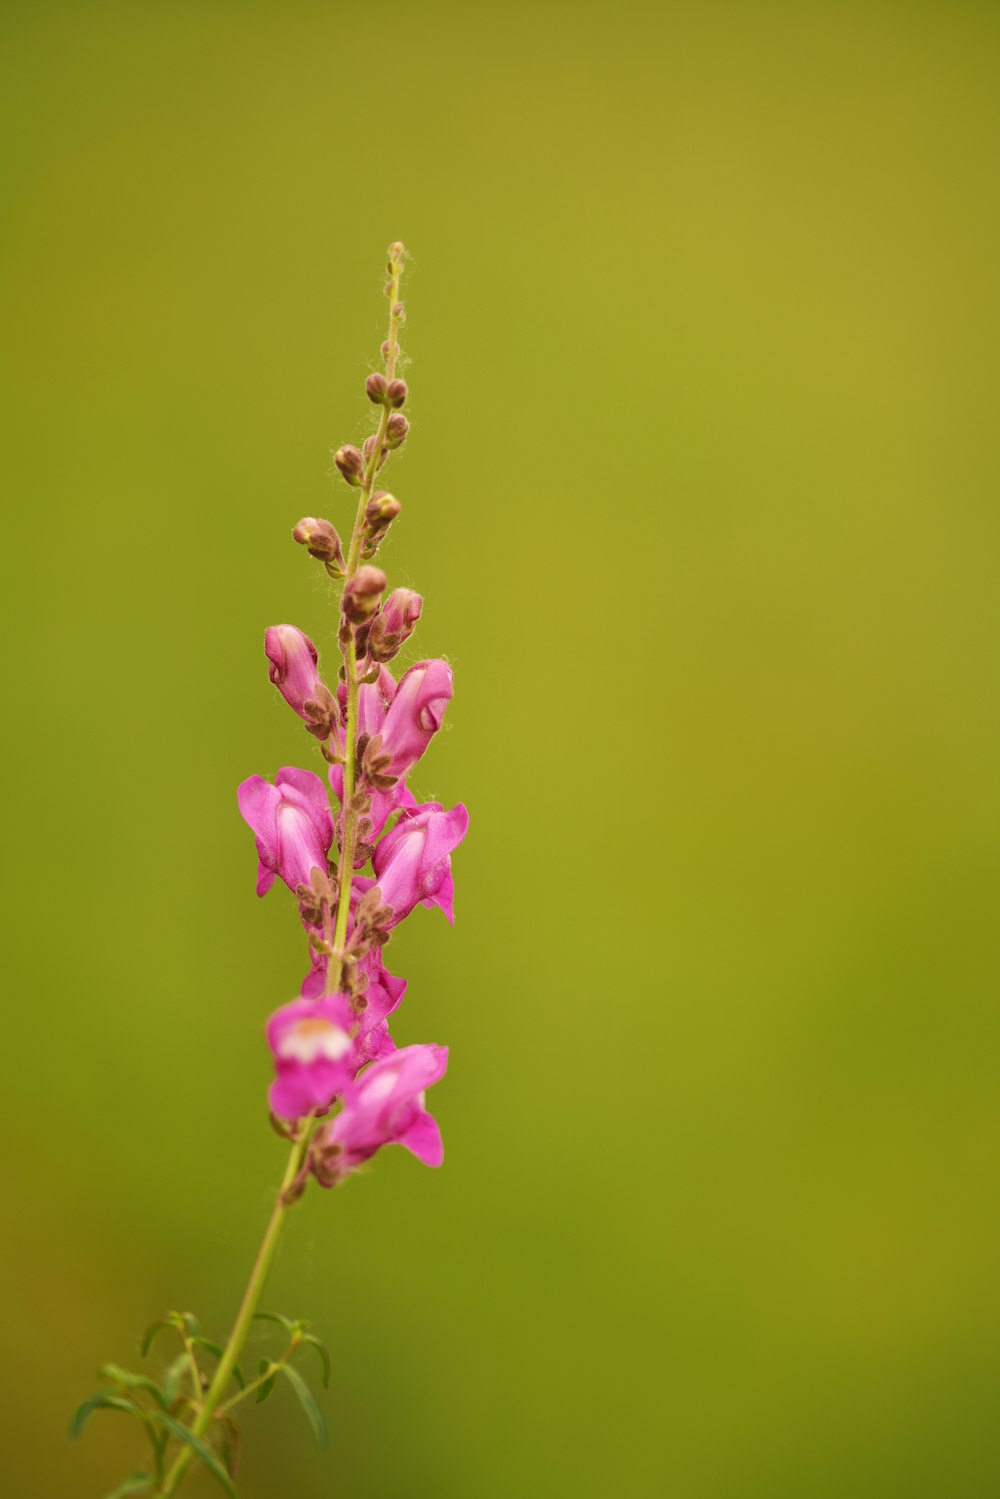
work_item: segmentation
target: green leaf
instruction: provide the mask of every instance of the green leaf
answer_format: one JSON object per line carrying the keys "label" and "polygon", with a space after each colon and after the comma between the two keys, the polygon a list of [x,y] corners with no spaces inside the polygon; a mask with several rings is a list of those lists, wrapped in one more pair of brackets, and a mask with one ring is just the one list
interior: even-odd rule
{"label": "green leaf", "polygon": [[310,1423],[318,1447],[322,1449],[328,1445],[328,1435],[324,1417],[311,1391],[299,1372],[290,1364],[281,1365],[281,1370],[290,1382]]}
{"label": "green leaf", "polygon": [[100,1376],[111,1380],[128,1389],[141,1389],[152,1395],[158,1404],[165,1409],[169,1408],[164,1395],[158,1384],[148,1377],[132,1373],[114,1364],[104,1364],[99,1371]]}
{"label": "green leaf", "polygon": [[137,1471],[132,1474],[118,1487],[110,1494],[105,1499],[125,1499],[129,1496],[149,1492],[154,1482],[153,1477],[145,1472]]}
{"label": "green leaf", "polygon": [[171,1416],[161,1412],[154,1412],[151,1417],[191,1449],[204,1465],[217,1479],[232,1499],[239,1499],[228,1473],[212,1450],[190,1430]]}
{"label": "green leaf", "polygon": [[237,1476],[241,1454],[241,1441],[239,1428],[234,1419],[229,1416],[222,1417],[221,1448],[227,1470],[233,1479]]}
{"label": "green leaf", "polygon": [[331,1357],[328,1349],[322,1341],[312,1334],[304,1333],[301,1338],[301,1342],[315,1348],[321,1357],[323,1368],[323,1383],[325,1388],[329,1388],[331,1379]]}
{"label": "green leaf", "polygon": [[291,1335],[301,1328],[301,1324],[285,1317],[281,1315],[267,1312],[258,1312],[254,1314],[254,1320],[265,1320],[274,1322],[280,1325]]}
{"label": "green leaf", "polygon": [[108,1391],[100,1391],[82,1402],[75,1411],[69,1426],[69,1435],[74,1441],[80,1437],[92,1413],[99,1409],[111,1409],[123,1411],[143,1419],[146,1413],[134,1402]]}
{"label": "green leaf", "polygon": [[[203,1336],[194,1336],[191,1340],[194,1345],[205,1348],[209,1352],[218,1360],[222,1359],[224,1351],[221,1345]],[[245,1387],[246,1382],[240,1365],[236,1364],[233,1370],[233,1376],[241,1389]]]}
{"label": "green leaf", "polygon": [[191,1376],[190,1362],[186,1351],[178,1355],[169,1366],[163,1381],[163,1390],[167,1408],[172,1410],[182,1393],[182,1382],[185,1376]]}
{"label": "green leaf", "polygon": [[142,1358],[147,1356],[154,1340],[160,1331],[166,1328],[176,1327],[175,1323],[166,1319],[159,1319],[151,1324],[145,1331],[140,1342],[140,1351]]}
{"label": "green leaf", "polygon": [[193,1344],[206,1348],[210,1352],[218,1359],[221,1359],[224,1351],[221,1345],[203,1335],[194,1335],[191,1340]]}
{"label": "green leaf", "polygon": [[[258,1387],[255,1403],[261,1403],[271,1394],[275,1386],[277,1377],[277,1368],[273,1375]],[[268,1359],[262,1359],[259,1364],[258,1375],[264,1374],[266,1370],[272,1366],[272,1361]]]}
{"label": "green leaf", "polygon": [[190,1337],[195,1337],[201,1334],[200,1323],[193,1313],[181,1313],[180,1318],[184,1328]]}

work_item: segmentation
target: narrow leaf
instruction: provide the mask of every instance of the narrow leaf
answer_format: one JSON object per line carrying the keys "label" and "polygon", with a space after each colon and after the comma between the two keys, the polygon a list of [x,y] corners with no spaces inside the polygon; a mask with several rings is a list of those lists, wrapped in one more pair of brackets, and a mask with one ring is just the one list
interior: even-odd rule
{"label": "narrow leaf", "polygon": [[267,1312],[258,1312],[254,1314],[254,1320],[265,1320],[274,1322],[282,1326],[289,1334],[293,1334],[296,1330],[299,1324],[292,1320],[281,1315]]}
{"label": "narrow leaf", "polygon": [[323,1366],[323,1383],[325,1388],[329,1388],[331,1377],[331,1357],[329,1351],[324,1343],[313,1334],[302,1334],[302,1343],[307,1344],[315,1348],[321,1357]]}
{"label": "narrow leaf", "polygon": [[132,1401],[107,1391],[101,1391],[82,1402],[75,1411],[70,1423],[69,1430],[70,1437],[75,1440],[81,1435],[92,1413],[99,1409],[111,1409],[123,1411],[143,1419],[145,1415],[141,1408]]}
{"label": "narrow leaf", "polygon": [[217,1359],[221,1359],[223,1352],[221,1345],[203,1335],[195,1335],[191,1340],[194,1344],[205,1348],[214,1355]]}
{"label": "narrow leaf", "polygon": [[201,1332],[200,1323],[193,1313],[182,1313],[181,1317],[184,1327],[188,1334],[192,1337],[198,1336]]}
{"label": "narrow leaf", "polygon": [[109,1379],[129,1389],[141,1389],[152,1395],[161,1408],[168,1409],[168,1404],[158,1384],[149,1377],[132,1373],[114,1364],[104,1364],[99,1371],[101,1377]]}
{"label": "narrow leaf", "polygon": [[175,1406],[182,1393],[182,1384],[185,1376],[191,1376],[190,1362],[186,1351],[178,1355],[170,1365],[164,1378],[163,1390],[167,1406],[170,1410]]}
{"label": "narrow leaf", "polygon": [[[257,1389],[255,1403],[261,1403],[271,1394],[275,1386],[277,1377],[277,1369],[275,1373]],[[268,1359],[262,1359],[259,1364],[258,1375],[264,1374],[267,1369],[271,1367],[272,1361]]]}
{"label": "narrow leaf", "polygon": [[153,1477],[145,1472],[137,1471],[132,1474],[105,1499],[127,1499],[127,1496],[148,1493],[152,1486],[154,1481]]}
{"label": "narrow leaf", "polygon": [[310,1423],[318,1447],[322,1449],[328,1445],[328,1435],[324,1416],[307,1384],[297,1369],[286,1363],[280,1368],[291,1384]]}
{"label": "narrow leaf", "polygon": [[217,1479],[232,1499],[237,1499],[236,1491],[226,1470],[213,1451],[190,1430],[171,1416],[160,1412],[154,1412],[152,1418],[163,1426],[179,1440],[192,1449],[195,1454],[204,1465]]}
{"label": "narrow leaf", "polygon": [[145,1331],[140,1342],[140,1350],[142,1358],[147,1356],[154,1340],[161,1330],[176,1326],[172,1321],[160,1319],[151,1324]]}
{"label": "narrow leaf", "polygon": [[225,1415],[222,1419],[221,1447],[227,1470],[234,1480],[238,1473],[241,1454],[241,1440],[239,1428],[233,1418]]}

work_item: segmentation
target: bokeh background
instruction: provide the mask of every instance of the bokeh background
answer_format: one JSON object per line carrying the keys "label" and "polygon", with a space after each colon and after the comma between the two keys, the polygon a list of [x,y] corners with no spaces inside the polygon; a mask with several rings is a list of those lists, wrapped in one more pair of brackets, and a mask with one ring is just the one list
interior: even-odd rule
{"label": "bokeh background", "polygon": [[318,1455],[288,1390],[248,1419],[244,1496],[458,1499],[623,1493],[689,1499],[935,1499],[1000,1493],[997,1118],[998,633],[1000,9],[987,3],[335,4],[12,4],[2,17],[6,712],[4,1186],[4,1495],[99,1497],[142,1458],[141,1441],[119,1416],[97,1416],[78,1449],[63,1434],[101,1359],[134,1364],[137,1332],[167,1306],[191,1308],[224,1335],[286,1154],[266,1124],[264,1016],[297,989],[305,954],[290,898],[255,899],[253,841],[235,811],[238,780],[318,757],[267,681],[263,629],[292,619],[331,654],[332,595],[288,532],[303,512],[346,523],[352,505],[329,451],[369,430],[362,385],[384,335],[383,246],[407,241],[412,439],[386,474],[405,511],[383,555],[392,578],[427,596],[415,652],[453,660],[458,694],[416,790],[470,806],[473,832],[456,859],[458,925],[419,911],[388,952],[410,985],[398,1037],[449,1043],[452,1069],[434,1094],[448,1161],[434,1174],[397,1149],[339,1193],[311,1192],[291,1223],[265,1304],[312,1320],[333,1346],[332,1452]]}

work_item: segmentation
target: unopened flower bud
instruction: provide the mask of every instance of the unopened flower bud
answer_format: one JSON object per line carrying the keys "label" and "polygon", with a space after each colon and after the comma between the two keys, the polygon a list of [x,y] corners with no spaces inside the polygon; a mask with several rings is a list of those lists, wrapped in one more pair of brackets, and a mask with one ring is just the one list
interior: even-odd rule
{"label": "unopened flower bud", "polygon": [[406,318],[405,305],[400,302],[396,302],[392,308],[392,316],[399,322],[404,322]]}
{"label": "unopened flower bud", "polygon": [[354,445],[344,445],[334,453],[334,461],[338,469],[347,483],[353,486],[358,486],[362,482],[364,465],[362,455]]}
{"label": "unopened flower bud", "polygon": [[366,508],[365,519],[368,526],[374,529],[383,529],[397,517],[401,509],[400,502],[393,496],[387,492],[377,491],[372,497]]}
{"label": "unopened flower bud", "polygon": [[293,530],[292,534],[295,541],[306,546],[311,556],[325,562],[336,562],[342,566],[344,561],[339,534],[328,520],[312,517],[302,518]]}
{"label": "unopened flower bud", "polygon": [[386,444],[391,450],[399,447],[406,439],[409,429],[409,421],[400,413],[395,411],[389,419],[386,434]]}
{"label": "unopened flower bud", "polygon": [[419,594],[405,587],[393,591],[387,599],[383,608],[373,620],[368,640],[368,652],[376,662],[385,662],[392,659],[412,633],[421,614],[423,600]]}
{"label": "unopened flower bud", "polygon": [[406,382],[401,379],[395,379],[387,384],[385,391],[385,398],[388,405],[398,409],[404,405],[408,396],[408,388]]}
{"label": "unopened flower bud", "polygon": [[386,576],[380,569],[364,564],[346,584],[342,601],[342,609],[346,618],[351,624],[358,625],[367,623],[378,610],[380,596],[386,585]]}
{"label": "unopened flower bud", "polygon": [[384,359],[388,359],[392,345],[388,339],[381,344],[381,354]]}
{"label": "unopened flower bud", "polygon": [[372,373],[366,380],[366,392],[370,400],[375,404],[385,404],[387,385],[385,375],[378,373]]}
{"label": "unopened flower bud", "polygon": [[414,628],[421,615],[423,600],[420,594],[407,588],[398,588],[391,593],[386,601],[383,611],[383,617],[387,622],[389,628],[400,633],[407,638]]}

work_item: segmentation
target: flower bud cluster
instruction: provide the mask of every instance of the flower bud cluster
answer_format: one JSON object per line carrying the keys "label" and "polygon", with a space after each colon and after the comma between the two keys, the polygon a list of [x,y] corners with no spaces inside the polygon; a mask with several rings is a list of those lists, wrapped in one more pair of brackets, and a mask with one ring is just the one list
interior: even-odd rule
{"label": "flower bud cluster", "polygon": [[408,387],[404,380],[396,378],[388,381],[382,373],[372,373],[366,381],[366,392],[370,400],[375,404],[386,406],[394,410],[401,408],[408,398]]}

